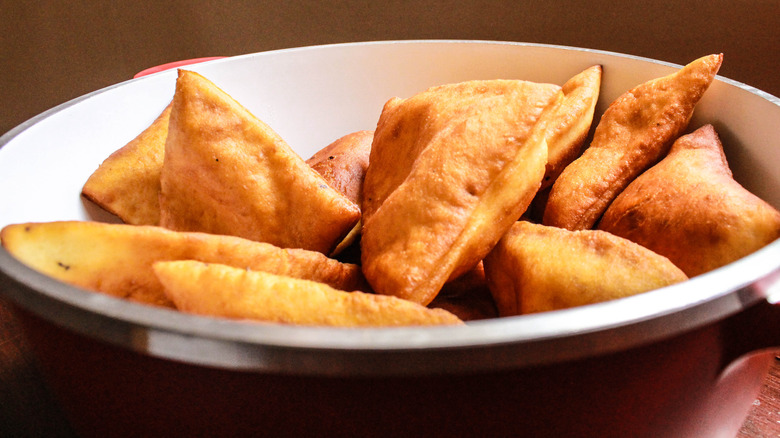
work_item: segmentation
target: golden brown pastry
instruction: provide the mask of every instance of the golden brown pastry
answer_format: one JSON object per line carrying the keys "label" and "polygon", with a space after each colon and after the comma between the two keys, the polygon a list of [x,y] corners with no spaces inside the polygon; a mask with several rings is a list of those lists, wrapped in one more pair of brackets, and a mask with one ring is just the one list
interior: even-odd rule
{"label": "golden brown pastry", "polygon": [[686,128],[696,105],[713,80],[722,62],[722,54],[704,56],[692,62],[673,74],[644,83],[624,94],[614,101],[605,112],[596,128],[592,142],[582,155],[563,170],[550,191],[543,219],[544,224],[575,230],[592,228],[615,197],[636,177],[664,156],[673,142]]}
{"label": "golden brown pastry", "polygon": [[686,275],[666,258],[630,241],[599,230],[570,231],[565,229],[519,221],[506,233],[484,261],[487,280],[501,316],[508,316],[562,309],[621,298],[663,287],[686,280]]}
{"label": "golden brown pastry", "polygon": [[328,284],[342,290],[369,290],[357,265],[340,263],[316,252],[299,249],[282,249],[269,244],[234,237],[201,233],[177,232],[154,226],[138,226],[92,222],[66,221],[62,222],[16,224],[5,227],[0,233],[2,244],[11,254],[32,268],[67,283],[87,289],[148,304],[171,306],[152,270],[152,264],[157,261],[192,259],[266,271],[292,277],[308,279]]}
{"label": "golden brown pastry", "polygon": [[196,73],[180,70],[173,101],[161,178],[160,208],[161,212],[160,225],[175,230],[227,234],[270,243],[280,247],[309,249],[329,254],[358,221],[360,214],[359,207],[329,185],[317,172],[312,169],[269,127],[208,80]]}
{"label": "golden brown pastry", "polygon": [[373,131],[364,130],[345,135],[317,152],[305,162],[316,171],[334,188],[343,194],[358,206],[361,202],[363,182],[368,165],[371,146],[373,138]]}
{"label": "golden brown pastry", "polygon": [[498,317],[498,312],[486,280],[483,264],[481,261],[475,268],[467,272],[456,279],[446,283],[440,292],[428,306],[430,308],[440,308],[448,311],[464,321],[480,320]]}
{"label": "golden brown pastry", "polygon": [[548,150],[548,161],[541,189],[551,186],[566,166],[579,156],[591,126],[597,101],[599,96],[602,70],[600,65],[595,65],[574,76],[564,84],[551,105],[546,108],[535,128],[546,138]]}
{"label": "golden brown pastry", "polygon": [[675,142],[666,158],[637,178],[619,195],[605,213],[599,228],[631,240],[667,257],[691,277],[713,270],[751,253],[780,237],[780,212],[748,191],[733,179],[718,136],[713,126],[705,125],[692,133],[681,137]]}
{"label": "golden brown pastry", "polygon": [[434,87],[407,99],[392,99],[385,105],[377,125],[364,184],[363,210],[362,265],[365,276],[376,292],[396,296],[426,305],[432,301],[446,281],[456,278],[475,266],[526,208],[541,184],[547,160],[547,147],[543,137],[531,135],[538,119],[561,88],[555,85],[509,80],[467,82]]}
{"label": "golden brown pastry", "polygon": [[[333,187],[357,205],[361,204],[363,188],[363,183],[368,164],[373,135],[373,131],[364,130],[348,134],[340,138],[316,153],[306,162],[316,171]],[[362,220],[358,222],[348,234],[331,253],[332,256],[338,255],[355,243],[359,236],[362,228]]]}
{"label": "golden brown pastry", "polygon": [[149,127],[131,141],[108,157],[88,179],[82,189],[82,194],[88,199],[109,212],[116,215],[125,223],[136,225],[159,225],[159,215],[160,172],[162,167],[171,105],[168,105]]}
{"label": "golden brown pastry", "polygon": [[239,319],[250,319],[276,323],[325,326],[353,327],[463,324],[457,317],[441,309],[430,309],[395,297],[337,290],[321,283],[217,264],[210,264],[194,261],[155,262],[154,271],[164,286],[166,292],[179,310],[190,313]]}

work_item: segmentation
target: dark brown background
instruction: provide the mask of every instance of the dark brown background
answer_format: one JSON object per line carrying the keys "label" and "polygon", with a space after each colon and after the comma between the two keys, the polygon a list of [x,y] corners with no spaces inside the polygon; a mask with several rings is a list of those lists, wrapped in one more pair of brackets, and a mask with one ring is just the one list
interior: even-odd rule
{"label": "dark brown background", "polygon": [[780,21],[780,3],[776,0],[721,0],[616,2],[601,0],[588,2],[568,0],[548,1],[495,1],[470,2],[385,0],[381,2],[341,0],[327,2],[277,1],[223,1],[191,0],[120,2],[21,1],[0,0],[0,134],[53,106],[96,89],[130,78],[134,73],[150,66],[186,58],[239,54],[305,45],[372,40],[405,39],[483,39],[548,43],[602,49],[651,57],[682,64],[709,53],[724,52],[725,60],[720,74],[752,85],[776,95],[780,95],[777,25]]}

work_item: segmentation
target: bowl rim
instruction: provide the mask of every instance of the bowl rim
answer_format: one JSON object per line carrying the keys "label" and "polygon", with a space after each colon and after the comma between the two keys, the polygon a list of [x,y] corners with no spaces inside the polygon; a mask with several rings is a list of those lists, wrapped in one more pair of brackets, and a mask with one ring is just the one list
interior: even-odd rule
{"label": "bowl rim", "polygon": [[[399,374],[491,370],[543,364],[604,354],[668,338],[723,319],[767,298],[767,288],[757,286],[762,279],[775,278],[780,272],[780,244],[779,240],[750,255],[728,265],[684,282],[647,293],[617,300],[540,314],[469,322],[463,327],[416,327],[356,329],[292,326],[230,320],[185,314],[174,310],[150,307],[68,285],[31,269],[0,248],[0,277],[6,286],[0,291],[23,309],[75,332],[153,356],[224,368],[326,374]],[[591,52],[676,67],[680,65],[637,56],[607,51],[549,44],[475,40],[399,40],[331,44],[265,51],[215,60],[206,63],[220,63],[243,57],[272,55],[337,47],[396,44],[476,44],[525,46]],[[127,83],[170,72],[162,72],[118,83],[73,99],[31,118],[0,137],[0,149],[31,126],[82,101]],[[760,96],[780,107],[780,99],[753,87],[718,76],[719,80]]]}

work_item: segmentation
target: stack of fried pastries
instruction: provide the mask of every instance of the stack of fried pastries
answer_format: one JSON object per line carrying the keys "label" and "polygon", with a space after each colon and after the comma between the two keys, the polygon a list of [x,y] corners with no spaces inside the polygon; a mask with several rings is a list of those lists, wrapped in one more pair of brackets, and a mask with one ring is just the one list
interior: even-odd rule
{"label": "stack of fried pastries", "polygon": [[679,283],[737,260],[780,237],[780,212],[734,182],[714,127],[708,125],[689,133],[692,113],[721,66],[722,55],[710,55],[692,62],[675,73],[640,84],[614,101],[600,118],[595,117],[603,69],[592,65],[561,85],[507,79],[477,80],[435,86],[406,98],[393,97],[380,109],[376,126],[342,136],[304,161],[278,134],[205,77],[180,70],[173,101],[144,132],[107,158],[84,184],[83,195],[126,223],[62,222],[9,225],[2,230],[2,245],[21,261],[46,274],[88,290],[197,314],[289,324],[352,326],[460,324],[464,321],[555,310],[615,299]]}

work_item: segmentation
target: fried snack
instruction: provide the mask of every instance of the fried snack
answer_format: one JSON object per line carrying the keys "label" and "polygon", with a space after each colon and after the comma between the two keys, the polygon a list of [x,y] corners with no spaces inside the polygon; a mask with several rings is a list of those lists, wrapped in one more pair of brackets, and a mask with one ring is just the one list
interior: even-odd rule
{"label": "fried snack", "polygon": [[155,262],[153,270],[164,286],[166,293],[181,311],[203,315],[281,323],[305,325],[351,327],[463,324],[457,317],[441,309],[431,309],[394,297],[355,292],[340,291],[320,283],[217,264],[208,264],[196,261]]}
{"label": "fried snack", "polygon": [[130,142],[110,155],[87,180],[82,189],[82,195],[107,211],[117,216],[125,223],[136,225],[158,225],[160,215],[158,198],[160,191],[160,173],[163,163],[164,151],[171,106],[170,103],[150,126]]}
{"label": "fried snack", "polygon": [[11,254],[32,268],[72,285],[147,304],[173,306],[162,291],[162,286],[152,272],[152,264],[157,261],[192,259],[272,272],[293,277],[315,280],[343,290],[369,290],[357,265],[344,264],[326,257],[320,253],[298,249],[282,249],[269,244],[233,237],[190,232],[177,232],[154,226],[138,226],[92,222],[65,221],[61,222],[16,224],[5,227],[0,233],[2,244]]}
{"label": "fried snack", "polygon": [[508,316],[562,309],[610,300],[637,294],[666,286],[686,280],[686,275],[666,258],[630,241],[599,230],[570,231],[519,220],[499,242],[484,261],[487,280],[501,316]]}
{"label": "fried snack", "polygon": [[317,152],[305,162],[316,171],[334,188],[343,194],[358,206],[361,202],[363,182],[368,165],[371,146],[373,138],[373,131],[364,130],[345,135]]}
{"label": "fried snack", "polygon": [[428,306],[430,308],[440,308],[448,311],[464,321],[470,321],[494,318],[499,315],[486,280],[483,264],[481,261],[476,267],[456,279],[445,284],[440,292]]}
{"label": "fried snack", "polygon": [[537,123],[536,130],[547,139],[548,160],[541,190],[551,186],[566,166],[579,156],[591,126],[600,90],[602,71],[601,65],[595,65],[583,71],[566,82],[558,93],[553,103],[546,109]]}
{"label": "fried snack", "polygon": [[722,54],[700,57],[673,74],[644,83],[624,94],[614,101],[605,112],[596,128],[591,144],[581,156],[564,169],[551,189],[544,214],[543,223],[572,230],[591,229],[612,201],[633,179],[655,163],[667,153],[672,143],[686,128],[696,105],[713,80],[722,62]]}
{"label": "fried snack", "polygon": [[681,137],[675,142],[666,158],[637,178],[619,195],[605,213],[599,228],[631,240],[669,258],[690,277],[704,273],[732,262],[757,250],[780,237],[780,212],[748,191],[733,179],[719,138],[713,126],[705,125],[692,133]]}
{"label": "fried snack", "polygon": [[161,174],[160,225],[178,231],[196,231],[237,236],[270,243],[280,247],[307,249],[329,254],[358,221],[360,214],[358,206],[334,189],[284,142],[278,134],[208,80],[196,73],[180,70],[173,101],[165,150],[165,158]]}
{"label": "fried snack", "polygon": [[[368,166],[369,156],[374,132],[365,130],[348,134],[338,139],[313,155],[313,156],[305,162],[321,175],[330,185],[359,206],[361,202],[365,173]],[[346,248],[355,243],[362,229],[362,220],[358,222],[332,252],[332,256],[342,253]]]}
{"label": "fried snack", "polygon": [[405,100],[394,98],[385,105],[377,125],[364,184],[362,250],[362,265],[364,274],[376,292],[396,296],[426,305],[432,301],[446,281],[456,278],[475,266],[526,208],[541,184],[547,160],[547,149],[544,137],[531,135],[537,120],[561,88],[555,85],[508,80],[466,82],[434,87]]}

